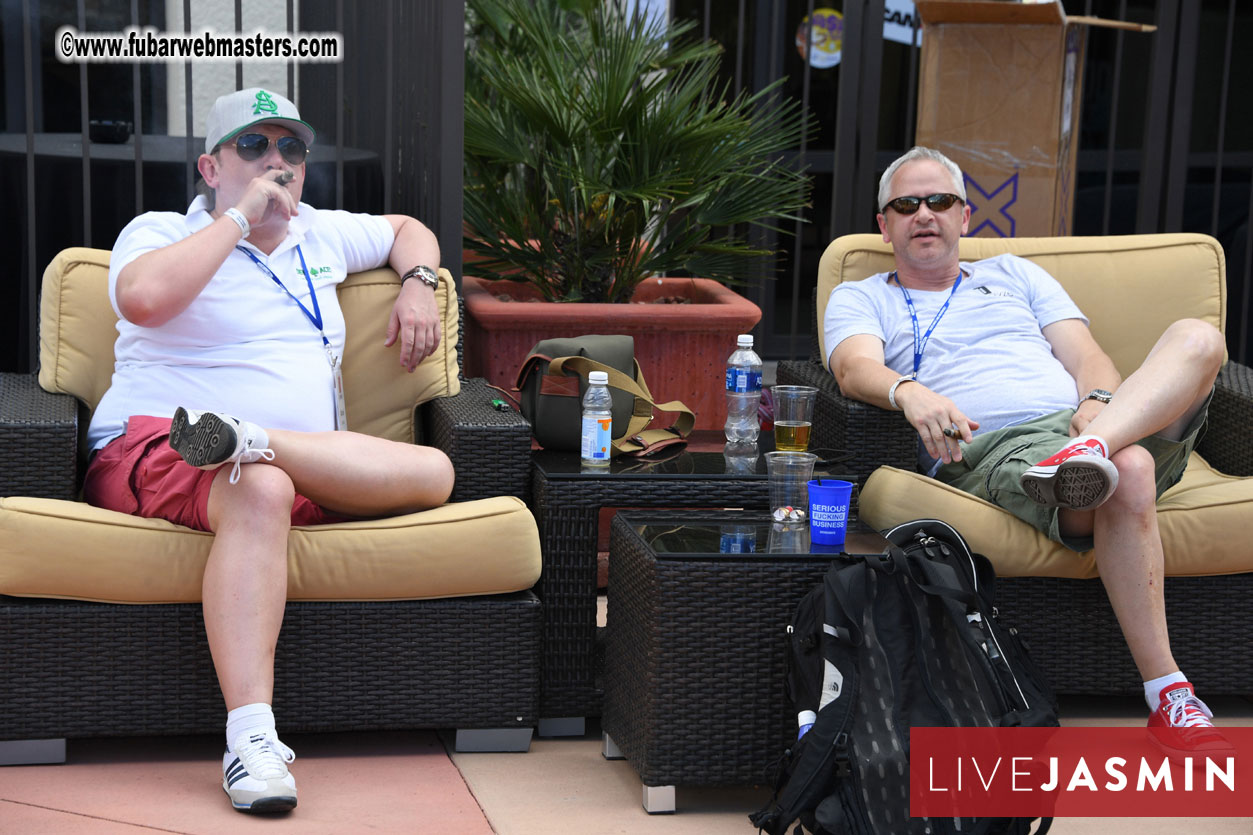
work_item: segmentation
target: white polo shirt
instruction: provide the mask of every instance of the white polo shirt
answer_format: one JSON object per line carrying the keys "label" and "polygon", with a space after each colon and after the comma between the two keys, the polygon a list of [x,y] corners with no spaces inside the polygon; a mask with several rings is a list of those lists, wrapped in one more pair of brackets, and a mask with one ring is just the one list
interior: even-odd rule
{"label": "white polo shirt", "polygon": [[[251,258],[238,248],[231,253],[210,282],[186,309],[159,327],[141,327],[119,317],[113,380],[93,416],[88,433],[88,444],[95,450],[124,432],[130,415],[172,416],[176,407],[219,411],[272,428],[313,431],[333,429],[335,409],[330,365],[320,332],[291,297]],[[322,317],[322,329],[338,357],[343,355],[345,326],[335,287],[349,274],[386,264],[395,238],[390,223],[380,216],[316,209],[301,202],[298,214],[291,219],[286,239],[268,256],[242,240],[239,246],[249,250],[311,314],[314,310],[300,255],[307,265]],[[116,294],[117,276],[125,266],[142,255],[181,240],[214,222],[203,197],[197,197],[186,213],[152,212],[137,217],[122,230],[112,252],[108,287],[111,304],[120,317]]]}

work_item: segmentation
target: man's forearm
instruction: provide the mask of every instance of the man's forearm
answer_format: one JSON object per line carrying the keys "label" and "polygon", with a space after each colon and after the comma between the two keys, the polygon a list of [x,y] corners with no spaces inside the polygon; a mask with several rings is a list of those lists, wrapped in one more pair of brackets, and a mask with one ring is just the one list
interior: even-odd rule
{"label": "man's forearm", "polygon": [[900,404],[892,402],[906,387],[922,385],[910,379],[901,380],[902,375],[880,363],[867,358],[857,357],[833,368],[841,391],[845,396],[889,410],[900,410]]}
{"label": "man's forearm", "polygon": [[388,260],[389,264],[398,274],[403,275],[413,267],[421,265],[437,270],[440,264],[440,252],[437,238],[425,225],[411,217],[396,215],[389,215],[385,218],[392,224],[395,234],[395,239]]}
{"label": "man's forearm", "polygon": [[183,311],[199,294],[215,275],[242,237],[240,226],[224,215],[187,238],[144,254],[129,264],[119,273],[116,294],[119,308],[124,318],[135,324],[148,327],[160,326]]}
{"label": "man's forearm", "polygon": [[1077,394],[1081,401],[1090,392],[1095,389],[1099,389],[1115,392],[1123,380],[1110,358],[1102,354],[1086,360],[1075,375]]}

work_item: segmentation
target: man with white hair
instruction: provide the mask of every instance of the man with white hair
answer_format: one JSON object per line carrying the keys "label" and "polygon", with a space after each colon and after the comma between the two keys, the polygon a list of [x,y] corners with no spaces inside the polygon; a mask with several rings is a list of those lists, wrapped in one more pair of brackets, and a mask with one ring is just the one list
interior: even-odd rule
{"label": "man with white hair", "polygon": [[446,502],[454,483],[451,462],[442,451],[347,431],[340,369],[346,331],[335,288],[348,274],[389,264],[404,276],[388,323],[386,345],[398,344],[398,361],[411,372],[442,338],[434,296],[440,253],[434,234],[415,218],[318,210],[300,201],[307,150],[315,135],[286,97],[253,87],[219,97],[208,116],[205,152],[196,163],[207,190],[185,212],[146,212],[123,228],[113,248],[109,276],[109,299],[119,317],[113,380],[92,418],[87,436],[93,452],[84,485],[85,498],[94,505],[169,521],[215,534],[204,573],[202,595],[206,634],[228,714],[222,785],[236,809],[253,812],[286,812],[298,802],[295,781],[287,766],[296,755],[278,738],[272,704],[275,648],[286,604],[288,533],[292,525],[410,512]]}
{"label": "man with white hair", "polygon": [[999,505],[1074,551],[1093,549],[1102,580],[1142,679],[1150,715],[1149,727],[1191,728],[1180,746],[1226,746],[1210,728],[1212,715],[1173,660],[1165,616],[1162,547],[1155,508],[1157,496],[1179,479],[1202,426],[1224,350],[1222,335],[1210,324],[1187,318],[1168,327],[1139,369],[1124,380],[1090,334],[1084,317],[1055,279],[1030,261],[1009,254],[971,263],[958,260],[958,239],[967,231],[970,215],[960,168],[938,151],[917,146],[891,164],[880,180],[878,226],[895,255],[895,271],[836,286],[827,305],[824,326],[830,368],[845,395],[886,409],[901,410],[920,436],[920,467],[940,480]]}

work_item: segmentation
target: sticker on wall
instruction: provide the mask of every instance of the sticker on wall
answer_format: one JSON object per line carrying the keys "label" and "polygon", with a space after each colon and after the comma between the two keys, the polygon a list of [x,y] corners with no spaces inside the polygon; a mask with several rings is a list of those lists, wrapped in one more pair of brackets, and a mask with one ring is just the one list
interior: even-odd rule
{"label": "sticker on wall", "polygon": [[884,22],[883,35],[884,39],[908,45],[920,45],[922,37],[919,18],[913,0],[886,0],[884,11]]}
{"label": "sticker on wall", "polygon": [[971,211],[968,236],[973,238],[986,228],[1000,237],[1015,237],[1016,221],[1009,211],[1010,207],[1015,203],[1018,195],[1018,174],[1016,171],[1011,177],[990,191],[983,188],[968,174],[963,174],[967,192],[967,204]]}
{"label": "sticker on wall", "polygon": [[[811,67],[818,69],[824,69],[834,67],[840,62],[843,36],[843,19],[840,12],[829,8],[816,8],[813,13],[813,26],[809,26],[809,16],[804,17],[797,29],[795,40],[797,50],[803,61],[807,58]],[[810,48],[806,49],[805,36],[807,27],[810,33],[809,42]]]}

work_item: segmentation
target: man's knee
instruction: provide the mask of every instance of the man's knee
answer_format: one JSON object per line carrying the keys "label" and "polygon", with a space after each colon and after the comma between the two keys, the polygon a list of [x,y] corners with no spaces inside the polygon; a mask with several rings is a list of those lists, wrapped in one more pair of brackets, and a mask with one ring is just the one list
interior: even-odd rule
{"label": "man's knee", "polygon": [[1220,331],[1212,325],[1199,319],[1190,318],[1176,321],[1169,326],[1163,336],[1164,340],[1169,339],[1171,343],[1171,352],[1181,354],[1198,366],[1212,368],[1215,374],[1222,363],[1225,350],[1225,341]]}
{"label": "man's knee", "polygon": [[441,450],[426,446],[428,469],[429,485],[434,498],[441,503],[447,500],[451,494],[455,480],[454,468],[450,458]]}
{"label": "man's knee", "polygon": [[228,467],[223,467],[214,481],[209,502],[210,520],[215,523],[215,530],[227,516],[233,519],[247,519],[258,523],[268,520],[289,523],[296,492],[291,478],[280,468],[262,464],[241,466],[239,482],[230,485],[227,473]]}
{"label": "man's knee", "polygon": [[1115,453],[1111,458],[1118,470],[1118,485],[1107,505],[1121,513],[1140,513],[1155,512],[1156,502],[1156,478],[1155,461],[1149,450],[1139,445],[1131,445]]}

